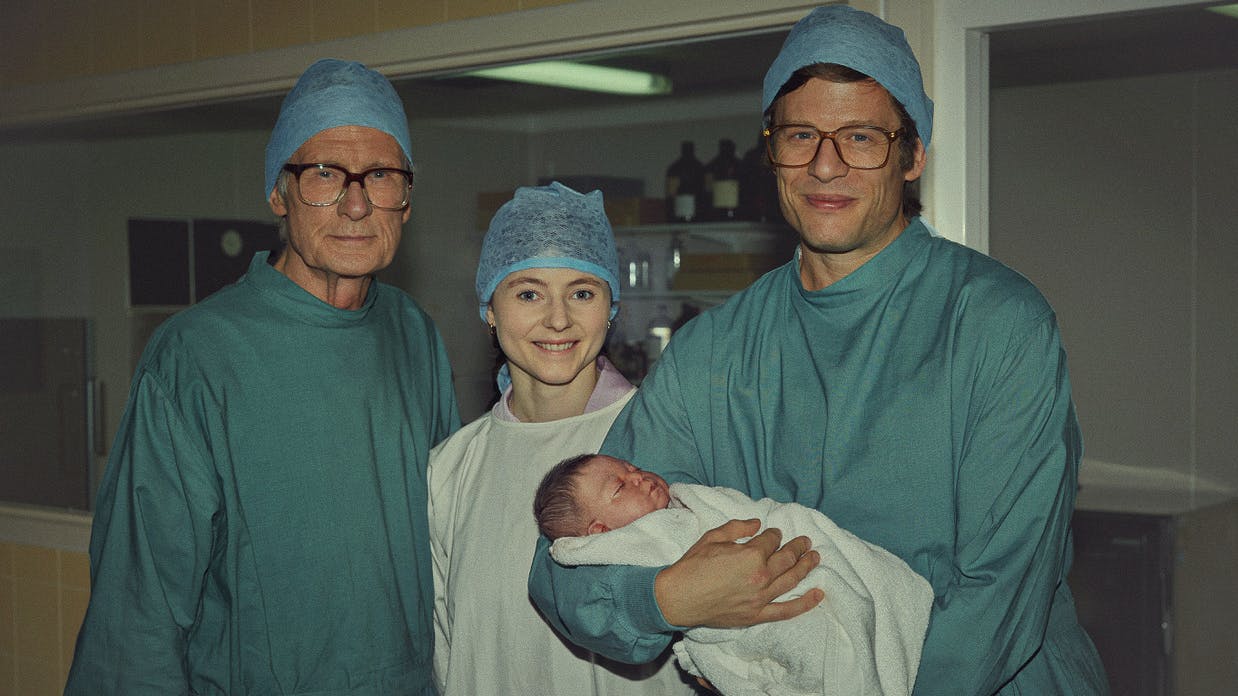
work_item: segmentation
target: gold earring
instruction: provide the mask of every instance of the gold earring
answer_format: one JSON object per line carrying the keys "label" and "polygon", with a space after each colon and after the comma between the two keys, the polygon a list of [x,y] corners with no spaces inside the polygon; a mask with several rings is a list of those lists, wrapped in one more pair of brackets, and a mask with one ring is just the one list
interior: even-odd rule
{"label": "gold earring", "polygon": [[496,328],[495,324],[492,323],[488,325],[490,335],[495,336],[496,334]]}

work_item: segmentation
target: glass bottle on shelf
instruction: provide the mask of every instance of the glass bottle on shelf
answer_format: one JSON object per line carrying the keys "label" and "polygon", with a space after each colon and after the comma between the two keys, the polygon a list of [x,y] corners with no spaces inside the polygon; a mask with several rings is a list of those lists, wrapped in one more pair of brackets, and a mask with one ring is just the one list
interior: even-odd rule
{"label": "glass bottle on shelf", "polygon": [[669,342],[672,332],[673,321],[669,314],[665,304],[659,304],[654,315],[648,324],[646,338],[646,352],[649,363],[656,361]]}
{"label": "glass bottle on shelf", "polygon": [[707,178],[711,201],[708,218],[715,220],[726,221],[737,219],[737,210],[739,206],[742,187],[739,177],[740,171],[740,161],[736,156],[736,147],[734,141],[729,139],[720,139],[718,147],[718,153],[707,167]]}
{"label": "glass bottle on shelf", "polygon": [[625,245],[618,248],[618,257],[620,268],[620,281],[623,289],[640,290],[648,290],[650,286],[650,255],[640,247],[632,245]]}
{"label": "glass bottle on shelf", "polygon": [[703,211],[702,199],[705,185],[705,166],[695,157],[693,141],[682,141],[680,157],[669,166],[666,173],[666,200],[668,220],[675,222],[690,222],[699,220]]}
{"label": "glass bottle on shelf", "polygon": [[649,253],[642,249],[638,249],[629,265],[630,265],[629,274],[633,281],[632,285],[633,289],[646,290],[650,289],[650,257]]}
{"label": "glass bottle on shelf", "polygon": [[740,203],[737,215],[740,219],[757,222],[778,221],[782,219],[778,201],[776,177],[768,161],[763,135],[758,135],[756,145],[745,153],[740,164]]}
{"label": "glass bottle on shelf", "polygon": [[683,240],[681,234],[677,233],[672,236],[667,258],[667,265],[665,273],[665,284],[667,291],[673,288],[673,281],[675,276],[681,268],[683,253]]}

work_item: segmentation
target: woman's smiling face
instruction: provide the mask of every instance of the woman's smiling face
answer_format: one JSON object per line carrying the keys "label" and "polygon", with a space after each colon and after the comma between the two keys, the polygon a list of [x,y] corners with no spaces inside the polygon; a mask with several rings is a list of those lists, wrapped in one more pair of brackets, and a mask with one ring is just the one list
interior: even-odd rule
{"label": "woman's smiling face", "polygon": [[591,274],[567,268],[533,268],[512,272],[499,283],[489,303],[487,318],[492,325],[508,363],[513,383],[519,386],[525,379],[556,386],[571,384],[595,366],[596,359],[605,343],[611,304],[609,287],[605,281]]}

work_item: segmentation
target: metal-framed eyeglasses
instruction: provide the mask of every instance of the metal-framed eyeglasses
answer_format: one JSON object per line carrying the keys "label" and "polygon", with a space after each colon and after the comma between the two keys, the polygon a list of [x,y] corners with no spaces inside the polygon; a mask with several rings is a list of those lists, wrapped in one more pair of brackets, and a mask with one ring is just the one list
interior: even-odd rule
{"label": "metal-framed eyeglasses", "polygon": [[848,126],[832,131],[822,131],[810,125],[790,123],[763,129],[768,157],[773,166],[790,168],[805,167],[815,159],[823,142],[830,140],[840,160],[850,168],[863,170],[880,169],[887,164],[893,142],[904,134],[904,129],[889,131],[877,126],[863,125]]}
{"label": "metal-framed eyeglasses", "polygon": [[373,207],[385,210],[401,210],[409,204],[414,175],[411,171],[395,168],[371,168],[355,174],[340,166],[320,163],[286,164],[282,168],[295,176],[300,200],[308,206],[325,207],[336,204],[342,199],[351,183],[356,182],[360,184],[364,196]]}

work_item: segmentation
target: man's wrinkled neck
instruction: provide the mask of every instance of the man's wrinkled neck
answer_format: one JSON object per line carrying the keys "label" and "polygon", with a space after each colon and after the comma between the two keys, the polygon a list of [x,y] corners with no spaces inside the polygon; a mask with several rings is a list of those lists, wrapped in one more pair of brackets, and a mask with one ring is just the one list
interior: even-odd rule
{"label": "man's wrinkled neck", "polygon": [[272,266],[316,298],[337,309],[358,310],[364,305],[368,291],[374,279],[372,275],[353,277],[340,275],[308,267],[303,264],[290,261],[296,254],[286,247],[284,251]]}

